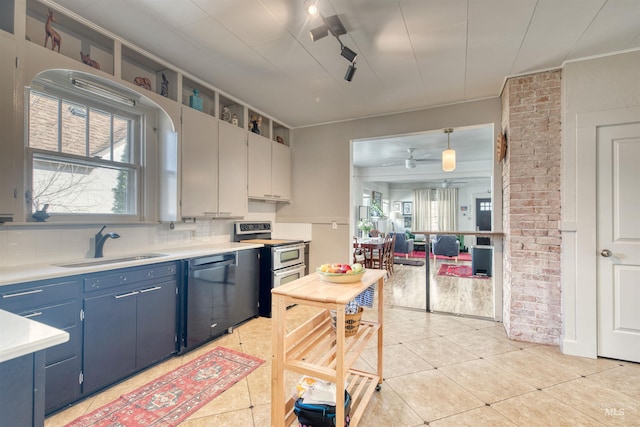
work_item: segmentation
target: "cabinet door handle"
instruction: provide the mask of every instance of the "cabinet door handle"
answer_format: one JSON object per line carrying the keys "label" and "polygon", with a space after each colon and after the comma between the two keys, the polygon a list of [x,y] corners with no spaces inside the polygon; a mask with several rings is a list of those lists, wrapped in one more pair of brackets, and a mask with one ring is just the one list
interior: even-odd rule
{"label": "cabinet door handle", "polygon": [[138,291],[133,291],[128,293],[117,295],[114,296],[115,299],[119,299],[128,297],[136,295],[140,292]]}
{"label": "cabinet door handle", "polygon": [[29,295],[43,292],[43,290],[41,289],[34,289],[36,290],[25,291],[12,294],[7,294],[2,296],[4,300],[5,299],[21,296]]}
{"label": "cabinet door handle", "polygon": [[155,291],[161,289],[161,286],[157,286],[153,287],[140,290],[139,293],[145,293]]}
{"label": "cabinet door handle", "polygon": [[35,312],[22,316],[25,318],[29,318],[36,317],[42,315],[42,312]]}

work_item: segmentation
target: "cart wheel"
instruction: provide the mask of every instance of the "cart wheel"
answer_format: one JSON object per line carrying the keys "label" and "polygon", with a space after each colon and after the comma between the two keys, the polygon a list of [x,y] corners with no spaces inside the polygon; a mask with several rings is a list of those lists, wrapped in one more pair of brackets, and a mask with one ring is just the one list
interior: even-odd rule
{"label": "cart wheel", "polygon": [[375,389],[375,391],[380,391],[382,387],[382,384],[378,384]]}

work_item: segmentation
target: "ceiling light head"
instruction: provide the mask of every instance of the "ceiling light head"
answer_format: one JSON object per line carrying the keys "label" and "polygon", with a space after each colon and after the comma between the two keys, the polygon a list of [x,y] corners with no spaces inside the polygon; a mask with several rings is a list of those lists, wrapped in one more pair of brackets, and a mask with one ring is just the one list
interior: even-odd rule
{"label": "ceiling light head", "polygon": [[327,36],[328,34],[328,29],[327,25],[324,24],[320,26],[311,30],[310,29],[310,34],[311,40],[315,42],[316,41]]}
{"label": "ceiling light head", "polygon": [[353,80],[352,79],[357,69],[354,62],[351,64],[350,64],[345,75],[344,79],[349,82]]}
{"label": "ceiling light head", "polygon": [[405,160],[405,167],[408,169],[412,169],[416,167],[416,162],[414,159],[410,158]]}
{"label": "ceiling light head", "polygon": [[448,145],[447,143],[447,149],[442,152],[442,170],[446,172],[450,172],[455,170],[456,166],[456,155],[455,150],[450,148],[450,135],[453,131],[453,128],[448,128],[443,131],[447,134]]}
{"label": "ceiling light head", "polygon": [[332,35],[335,37],[346,34],[347,31],[344,25],[338,16],[339,15],[331,15],[333,16],[323,17],[323,21],[328,28]]}
{"label": "ceiling light head", "polygon": [[304,10],[311,16],[316,16],[319,12],[316,2],[317,1],[310,0],[306,0],[304,3]]}
{"label": "ceiling light head", "polygon": [[357,53],[345,46],[343,44],[341,47],[341,56],[342,56],[350,62],[353,63],[357,57]]}

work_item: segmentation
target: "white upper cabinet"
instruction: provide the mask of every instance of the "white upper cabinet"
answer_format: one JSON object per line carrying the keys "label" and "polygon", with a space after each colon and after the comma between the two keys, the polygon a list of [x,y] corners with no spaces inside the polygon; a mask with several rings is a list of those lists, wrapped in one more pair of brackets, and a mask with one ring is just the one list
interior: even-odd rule
{"label": "white upper cabinet", "polygon": [[[160,184],[154,191],[162,193],[157,199],[161,221],[172,221],[178,218],[210,217],[244,217],[248,210],[248,199],[289,201],[291,192],[291,159],[289,145],[290,130],[286,126],[183,70],[76,15],[68,14],[54,3],[31,0],[0,2],[0,57],[7,60],[0,62],[0,131],[7,142],[0,158],[0,217],[13,217],[14,221],[28,215],[21,196],[25,193],[24,173],[23,150],[23,132],[25,128],[24,91],[15,89],[27,86],[40,73],[53,69],[67,70],[73,76],[84,74],[91,80],[104,81],[108,87],[115,86],[132,94],[137,104],[162,108],[169,120],[160,126],[164,134],[173,136],[161,139],[158,145],[163,150],[153,161],[174,162],[168,167],[160,169],[160,174],[170,173],[168,190]],[[182,155],[176,156],[176,135],[181,136],[177,151]],[[51,35],[58,40],[52,50]],[[20,63],[16,69],[16,55]]]}
{"label": "white upper cabinet", "polygon": [[8,34],[0,34],[0,58],[4,58],[0,63],[0,105],[0,134],[7,143],[3,143],[2,156],[0,156],[0,217],[7,217],[11,219],[15,213],[15,197],[16,189],[13,151],[14,145],[8,142],[14,140],[17,127],[15,122],[14,111],[14,91],[15,63],[16,51],[15,42]]}
{"label": "white upper cabinet", "polygon": [[182,143],[181,147],[182,159],[181,175],[182,179],[181,210],[183,218],[214,216],[218,213],[218,179],[219,121],[213,117],[188,107],[182,107]]}
{"label": "white upper cabinet", "polygon": [[248,158],[248,164],[249,168],[248,173],[249,180],[248,189],[249,198],[264,200],[285,201],[289,201],[291,194],[291,185],[290,181],[291,173],[291,163],[290,148],[282,144],[275,142],[253,133],[249,133]]}
{"label": "white upper cabinet", "polygon": [[282,201],[289,201],[291,197],[291,153],[289,147],[272,141],[271,146],[272,144],[272,176],[271,174],[272,192],[273,198]]}
{"label": "white upper cabinet", "polygon": [[243,217],[247,214],[248,206],[247,183],[247,133],[241,128],[230,123],[219,122],[219,166],[218,187],[219,217]]}

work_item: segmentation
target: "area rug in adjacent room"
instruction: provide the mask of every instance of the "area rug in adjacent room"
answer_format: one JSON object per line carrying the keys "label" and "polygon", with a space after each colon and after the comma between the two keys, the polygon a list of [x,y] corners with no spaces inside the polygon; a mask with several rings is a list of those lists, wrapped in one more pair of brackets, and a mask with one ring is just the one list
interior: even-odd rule
{"label": "area rug in adjacent room", "polygon": [[446,263],[441,265],[439,269],[437,274],[440,276],[444,276],[464,278],[470,278],[487,279],[491,277],[484,275],[472,275],[472,267],[468,265],[462,265],[446,264]]}
{"label": "area rug in adjacent room", "polygon": [[394,260],[394,264],[406,265],[411,266],[424,266],[425,262],[421,260],[401,257],[395,257]]}
{"label": "area rug in adjacent room", "polygon": [[259,367],[264,361],[255,357],[222,347],[217,347],[209,352],[156,379],[132,392],[121,396],[116,400],[70,423],[65,427],[103,427],[112,426],[141,427],[155,426],[170,427],[178,425],[196,411]]}

